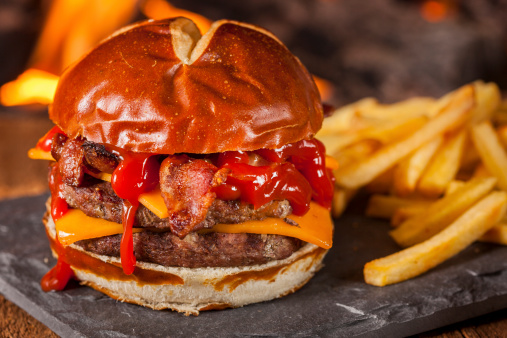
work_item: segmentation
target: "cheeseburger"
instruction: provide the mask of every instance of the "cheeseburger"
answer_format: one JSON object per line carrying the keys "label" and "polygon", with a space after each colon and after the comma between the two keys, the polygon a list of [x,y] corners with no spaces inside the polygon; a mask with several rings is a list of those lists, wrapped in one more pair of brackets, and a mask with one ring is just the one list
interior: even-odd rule
{"label": "cheeseburger", "polygon": [[322,265],[322,259],[332,244],[333,227],[329,212],[333,195],[332,160],[326,157],[323,145],[313,137],[322,125],[323,112],[318,91],[309,73],[278,39],[262,28],[234,21],[216,21],[203,36],[192,20],[184,18],[140,22],[116,32],[64,72],[60,80],[49,114],[56,126],[44,136],[30,153],[30,157],[51,159],[49,178],[51,194],[44,221],[52,252],[58,259],[56,266],[41,280],[43,290],[61,290],[73,278],[116,299],[157,309],[171,309],[191,315],[204,310],[238,307],[283,296],[303,286]]}

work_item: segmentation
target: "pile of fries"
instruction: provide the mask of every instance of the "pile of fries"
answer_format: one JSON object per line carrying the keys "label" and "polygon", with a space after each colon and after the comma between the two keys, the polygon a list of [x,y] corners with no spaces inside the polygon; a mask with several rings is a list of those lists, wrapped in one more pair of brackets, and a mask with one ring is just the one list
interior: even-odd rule
{"label": "pile of fries", "polygon": [[364,188],[371,193],[366,211],[367,216],[389,219],[393,228],[389,235],[404,249],[391,255],[367,263],[364,268],[364,280],[371,285],[382,286],[403,281],[425,272],[458,253],[477,240],[487,241],[507,245],[507,102],[503,102],[497,84],[478,81],[462,87],[438,99],[418,97],[390,105],[379,104],[376,100],[368,98],[339,109],[324,121],[324,126],[317,136],[325,144],[329,154],[338,160],[340,168],[335,171],[336,183],[333,214],[337,218],[358,190]]}

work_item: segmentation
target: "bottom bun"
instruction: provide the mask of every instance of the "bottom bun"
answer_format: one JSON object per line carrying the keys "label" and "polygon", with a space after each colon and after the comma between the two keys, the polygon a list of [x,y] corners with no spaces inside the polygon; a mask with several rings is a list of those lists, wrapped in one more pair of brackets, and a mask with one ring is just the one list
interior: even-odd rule
{"label": "bottom bun", "polygon": [[58,247],[54,222],[50,215],[43,218],[54,257],[63,252],[66,262],[70,264],[77,278],[80,282],[123,302],[127,302],[145,306],[156,310],[169,309],[191,315],[198,315],[199,311],[240,307],[249,304],[275,299],[296,291],[309,281],[322,266],[322,260],[328,251],[315,245],[308,243],[285,259],[254,266],[198,268],[167,267],[151,263],[137,262],[133,275],[125,275],[122,270],[120,258],[94,254],[72,244],[64,248]]}

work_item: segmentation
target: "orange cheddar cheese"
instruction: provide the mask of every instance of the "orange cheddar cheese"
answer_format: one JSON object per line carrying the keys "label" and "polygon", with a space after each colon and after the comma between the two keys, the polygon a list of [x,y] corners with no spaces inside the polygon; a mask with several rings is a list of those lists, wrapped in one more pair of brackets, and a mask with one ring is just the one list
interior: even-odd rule
{"label": "orange cheddar cheese", "polygon": [[160,187],[161,186],[157,186],[156,188],[149,192],[141,194],[138,200],[142,204],[160,218],[164,218],[168,217],[168,211],[164,200],[161,194]]}
{"label": "orange cheddar cheese", "polygon": [[54,161],[54,159],[50,152],[37,148],[30,148],[28,152],[28,157],[31,159],[37,159]]}
{"label": "orange cheddar cheese", "polygon": [[[209,231],[231,233],[275,234],[298,238],[304,241],[312,243],[325,249],[329,249],[332,245],[333,225],[329,212],[327,210],[316,203],[312,202],[310,209],[304,216],[296,216],[292,215],[288,217],[299,225],[291,225],[287,223],[282,219],[270,218],[260,221],[249,221],[238,224],[217,224]],[[123,232],[122,225],[102,219],[87,216],[81,211],[77,209],[71,209],[61,218],[56,223],[56,229],[58,238],[62,245],[68,245],[81,240],[119,234]],[[139,232],[144,230],[139,228],[133,228],[134,232]]]}
{"label": "orange cheddar cheese", "polygon": [[287,223],[282,219],[278,218],[270,218],[260,221],[248,221],[237,224],[218,224],[213,227],[211,231],[226,233],[244,233],[267,234],[277,234],[300,239],[307,242],[312,243],[325,249],[329,249],[332,245],[333,227],[333,223],[329,211],[315,202],[311,202],[310,209],[305,215],[301,216],[291,215],[287,217],[299,225],[291,225]]}
{"label": "orange cheddar cheese", "polygon": [[339,164],[337,160],[333,157],[328,155],[326,155],[325,160],[325,166],[330,169],[335,170],[339,168]]}
{"label": "orange cheddar cheese", "polygon": [[[71,209],[55,223],[58,240],[62,245],[66,246],[81,240],[118,234],[123,232],[122,224],[117,223],[98,218],[91,217],[86,215],[79,209]],[[135,227],[132,231],[139,232],[143,230]]]}

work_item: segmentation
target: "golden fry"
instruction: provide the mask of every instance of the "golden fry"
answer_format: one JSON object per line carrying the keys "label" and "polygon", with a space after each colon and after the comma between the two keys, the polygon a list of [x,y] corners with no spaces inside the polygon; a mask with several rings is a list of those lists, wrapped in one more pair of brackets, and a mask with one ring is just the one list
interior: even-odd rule
{"label": "golden fry", "polygon": [[422,97],[415,97],[397,103],[386,105],[378,104],[368,109],[359,109],[357,114],[364,118],[380,120],[399,120],[401,117],[406,119],[423,116],[427,116],[427,113],[434,104],[436,100],[434,98]]}
{"label": "golden fry", "polygon": [[481,161],[476,167],[472,176],[472,178],[482,178],[493,177],[489,172],[483,163]]}
{"label": "golden fry", "polygon": [[507,148],[507,125],[504,125],[496,129],[497,134],[499,139],[501,143],[504,148]]}
{"label": "golden fry", "polygon": [[407,247],[424,241],[439,232],[478,200],[483,197],[492,190],[496,182],[496,178],[486,178],[482,179],[474,179],[466,183],[463,187],[459,188],[454,192],[433,203],[427,208],[426,212],[409,219],[395,229],[390,232],[391,237],[402,247]]}
{"label": "golden fry", "polygon": [[501,103],[501,95],[500,91],[498,87],[495,83],[485,83],[481,81],[477,81],[473,83],[475,89],[475,93],[476,103],[471,113],[472,114],[471,123],[478,123],[483,121],[488,120],[492,117],[494,113],[499,107]]}
{"label": "golden fry", "polygon": [[399,164],[395,170],[393,186],[396,195],[401,196],[407,196],[413,193],[420,178],[424,170],[443,141],[443,136],[437,136],[436,138],[430,141],[421,147]]}
{"label": "golden fry", "polygon": [[458,171],[465,142],[465,138],[466,132],[463,130],[458,133],[448,138],[442,145],[435,154],[421,178],[418,185],[418,190],[422,195],[430,197],[437,197],[442,195],[450,181],[452,181]]}
{"label": "golden fry", "polygon": [[335,135],[352,130],[361,129],[361,125],[359,123],[358,111],[363,110],[367,110],[378,105],[377,100],[370,98],[366,98],[359,101],[340,108],[335,110],[332,115],[324,119],[323,124],[317,135],[318,139],[326,135]]}
{"label": "golden fry", "polygon": [[364,276],[366,283],[378,286],[383,286],[403,281],[422,274],[458,253],[479,238],[497,223],[505,213],[507,201],[507,192],[492,192],[477,203],[442,231],[429,239],[421,243],[388,256],[367,263],[364,268]]}
{"label": "golden fry", "polygon": [[386,123],[370,130],[365,134],[365,138],[370,138],[379,141],[385,144],[395,141],[399,140],[411,134],[419,129],[428,121],[427,117],[421,116],[405,120],[396,119],[394,122]]}
{"label": "golden fry", "polygon": [[348,165],[354,162],[371,155],[380,147],[380,143],[377,141],[369,139],[365,139],[349,146],[336,153],[335,156],[336,159],[340,165],[340,167]]}
{"label": "golden fry", "polygon": [[498,137],[490,122],[486,121],[471,127],[471,135],[475,146],[488,172],[489,172],[498,179],[498,184],[503,190],[507,190],[507,154],[505,150],[502,146]]}
{"label": "golden fry", "polygon": [[430,200],[414,199],[402,198],[390,195],[372,195],[369,200],[368,205],[365,212],[366,216],[372,217],[385,218],[392,218],[397,209],[408,207],[417,207],[426,208],[434,202]]}
{"label": "golden fry", "polygon": [[465,181],[458,180],[454,180],[450,182],[449,183],[444,194],[445,195],[449,195],[453,193],[458,189],[463,187],[466,183]]}
{"label": "golden fry", "polygon": [[507,245],[507,223],[499,223],[494,226],[485,233],[479,240],[483,242],[488,242],[503,245]]}
{"label": "golden fry", "polygon": [[492,117],[492,121],[497,125],[501,125],[502,126],[507,124],[507,99],[506,99],[501,102],[499,107],[498,108],[494,113]]}
{"label": "golden fry", "polygon": [[391,218],[391,224],[394,228],[400,225],[408,219],[424,212],[427,208],[427,206],[421,205],[415,205],[411,206],[401,207],[395,211]]}

